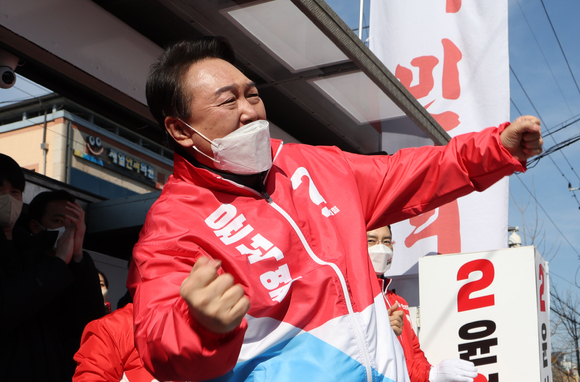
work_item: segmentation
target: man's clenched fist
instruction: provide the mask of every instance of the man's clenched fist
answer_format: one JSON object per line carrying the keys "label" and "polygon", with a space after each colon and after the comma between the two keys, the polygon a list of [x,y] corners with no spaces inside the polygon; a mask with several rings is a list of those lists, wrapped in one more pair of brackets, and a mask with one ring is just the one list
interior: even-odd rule
{"label": "man's clenched fist", "polygon": [[219,275],[217,271],[221,265],[221,261],[200,257],[194,265],[189,275],[183,282],[180,288],[180,294],[188,304],[191,313],[196,322],[206,329],[215,333],[226,333],[231,331],[241,324],[243,318],[250,307],[250,302],[243,289],[239,284],[234,284],[234,279],[232,275],[226,273]]}

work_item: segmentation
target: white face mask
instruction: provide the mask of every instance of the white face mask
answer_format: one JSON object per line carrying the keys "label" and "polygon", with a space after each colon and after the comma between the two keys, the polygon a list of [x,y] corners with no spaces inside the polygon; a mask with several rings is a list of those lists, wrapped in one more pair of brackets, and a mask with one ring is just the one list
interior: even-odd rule
{"label": "white face mask", "polygon": [[256,174],[270,169],[272,165],[272,161],[271,146],[268,121],[264,120],[257,120],[241,127],[222,138],[217,138],[212,141],[183,121],[182,122],[211,144],[212,151],[214,155],[213,158],[200,151],[196,146],[192,146],[193,149],[215,162],[215,168],[242,175]]}
{"label": "white face mask", "polygon": [[375,272],[377,276],[381,276],[385,273],[390,269],[392,263],[393,253],[392,249],[383,244],[378,244],[368,248],[368,252],[372,262]]}
{"label": "white face mask", "polygon": [[58,244],[59,239],[62,237],[65,231],[65,226],[60,227],[56,229],[46,229],[39,223],[37,224],[44,230],[50,232],[54,232],[54,231],[58,232],[57,237],[54,243],[53,248],[54,249],[56,249]]}
{"label": "white face mask", "polygon": [[0,227],[13,227],[21,213],[23,202],[18,200],[9,194],[0,195]]}

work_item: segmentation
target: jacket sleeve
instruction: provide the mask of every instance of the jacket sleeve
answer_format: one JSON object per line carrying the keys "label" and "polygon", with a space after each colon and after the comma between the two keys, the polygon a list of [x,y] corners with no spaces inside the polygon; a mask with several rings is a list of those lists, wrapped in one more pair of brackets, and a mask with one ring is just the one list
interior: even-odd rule
{"label": "jacket sleeve", "polygon": [[[409,326],[410,330],[410,335],[412,344],[413,358],[411,359],[406,358],[406,362],[409,375],[411,382],[429,382],[429,373],[432,366],[430,364],[426,358],[423,351],[420,349],[420,345],[417,337],[413,329]],[[410,322],[406,321],[405,325],[410,325]]]}
{"label": "jacket sleeve", "polygon": [[480,132],[463,134],[455,137],[445,146],[428,146],[417,148],[401,149],[392,155],[363,157],[352,154],[345,154],[357,179],[367,228],[382,226],[406,219],[428,211],[475,191],[483,191],[504,177],[516,171],[525,171],[525,165],[516,160],[501,144],[499,134],[510,124],[506,123],[497,128],[491,127]]}
{"label": "jacket sleeve", "polygon": [[392,292],[388,292],[387,297],[391,306],[396,302],[400,304],[399,310],[403,310],[404,314],[403,319],[404,320],[403,331],[399,339],[404,351],[406,364],[410,379],[411,382],[429,382],[429,373],[432,366],[428,361],[420,347],[419,341],[417,337],[410,321],[407,316],[408,310],[407,311],[408,304],[406,300]]}
{"label": "jacket sleeve", "polygon": [[133,295],[134,305],[134,317],[135,343],[145,367],[158,380],[204,380],[218,377],[232,370],[237,361],[247,326],[245,318],[239,327],[226,334],[216,334],[206,330],[197,324],[190,315],[188,305],[179,293],[180,285],[189,274],[197,258],[208,255],[198,247],[196,251],[186,252],[164,248],[154,243],[140,242],[134,247],[133,256],[134,261],[131,266],[127,286]]}
{"label": "jacket sleeve", "polygon": [[90,322],[85,328],[82,336],[80,348],[74,356],[77,365],[73,379],[73,382],[94,381],[121,381],[124,371],[123,362],[118,348],[119,344],[115,340],[113,335],[108,329],[106,322],[102,319]]}

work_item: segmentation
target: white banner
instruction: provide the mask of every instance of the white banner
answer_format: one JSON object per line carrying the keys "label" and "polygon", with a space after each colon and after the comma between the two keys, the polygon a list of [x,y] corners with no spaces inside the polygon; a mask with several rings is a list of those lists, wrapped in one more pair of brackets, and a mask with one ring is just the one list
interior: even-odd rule
{"label": "white banner", "polygon": [[435,365],[443,360],[460,358],[474,362],[480,374],[474,382],[526,381],[551,382],[550,309],[549,265],[532,246],[493,251],[422,258],[419,263],[421,276],[420,290],[421,312],[420,342],[422,349],[431,363]]}
{"label": "white banner", "polygon": [[[371,49],[431,114],[451,136],[495,126],[509,120],[509,73],[507,0],[468,1],[456,0],[371,0],[369,44]],[[473,252],[507,247],[508,179],[506,178],[483,193],[474,193],[426,214],[394,225],[393,233],[396,243],[396,258],[388,275],[417,274],[417,260],[427,254]],[[382,141],[390,139],[388,135]]]}

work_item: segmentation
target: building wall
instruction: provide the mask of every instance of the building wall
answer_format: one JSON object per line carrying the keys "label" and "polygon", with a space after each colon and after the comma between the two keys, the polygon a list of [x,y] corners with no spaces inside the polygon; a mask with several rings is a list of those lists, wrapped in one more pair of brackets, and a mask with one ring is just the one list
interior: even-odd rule
{"label": "building wall", "polygon": [[41,172],[42,158],[42,150],[39,148],[42,141],[43,128],[41,124],[28,127],[0,134],[0,152],[11,157],[22,167]]}
{"label": "building wall", "polygon": [[[71,152],[69,156],[71,167],[136,193],[141,194],[151,192],[161,188],[172,171],[172,167],[140,152],[120,142],[100,134],[77,122],[70,122],[65,117],[47,121],[46,141],[48,148],[46,159],[46,170],[44,164],[43,151],[40,146],[43,141],[43,123],[39,123],[36,117],[36,124],[16,129],[0,133],[0,152],[10,156],[22,167],[30,169],[59,181],[70,183],[70,179],[67,180],[67,140],[70,145]],[[154,168],[154,179],[139,178],[138,173],[129,173],[124,167],[107,167],[91,162],[92,158],[102,162],[111,162],[106,150],[100,155],[94,155],[88,148],[88,136],[99,137],[107,148],[113,148],[124,155],[146,163]],[[71,126],[71,138],[67,138],[68,122]],[[22,124],[25,120],[16,123]]]}
{"label": "building wall", "polygon": [[64,172],[66,148],[66,122],[64,118],[47,121],[46,141],[48,148],[46,159],[46,169],[44,163],[43,151],[41,145],[43,138],[44,124],[37,124],[4,133],[0,133],[0,151],[5,154],[10,156],[22,167],[33,170],[39,173],[60,181],[64,181]]}
{"label": "building wall", "polygon": [[[72,167],[99,178],[140,194],[155,191],[155,187],[148,186],[136,180],[128,178],[123,175],[81,158],[76,155],[72,155]],[[124,151],[132,151],[125,146],[101,136],[77,124],[73,124],[72,133],[73,137],[72,142],[72,149],[77,153],[85,153],[90,154],[87,149],[86,137],[90,135],[94,136],[98,136],[104,141],[119,148]]]}
{"label": "building wall", "polygon": [[50,129],[52,133],[52,142],[48,152],[51,158],[50,161],[51,168],[50,177],[65,183],[66,179],[66,143],[67,129],[66,120],[62,118],[58,120],[61,123],[57,123]]}

